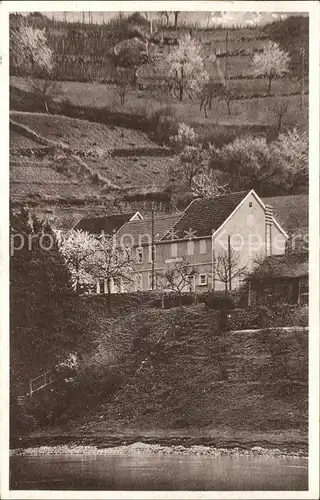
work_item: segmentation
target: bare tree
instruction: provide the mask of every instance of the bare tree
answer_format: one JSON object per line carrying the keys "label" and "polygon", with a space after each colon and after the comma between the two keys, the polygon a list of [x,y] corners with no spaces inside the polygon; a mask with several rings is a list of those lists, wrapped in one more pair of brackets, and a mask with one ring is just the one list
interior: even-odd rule
{"label": "bare tree", "polygon": [[225,291],[227,295],[228,291],[232,291],[232,279],[243,276],[245,273],[247,266],[241,266],[239,262],[239,253],[234,250],[235,249],[230,248],[228,252],[219,253],[215,259],[215,273],[218,278],[218,280],[225,284]]}
{"label": "bare tree", "polygon": [[159,14],[160,19],[165,18],[166,22],[166,26],[168,27],[169,25],[171,12],[169,11],[160,11],[159,13],[158,11],[158,16]]}
{"label": "bare tree", "polygon": [[300,105],[301,109],[303,108],[304,100],[304,95],[305,77],[305,49],[303,48],[300,49],[301,59],[301,98]]}
{"label": "bare tree", "polygon": [[173,12],[174,16],[174,28],[177,28],[178,23],[178,19],[180,12],[181,11],[175,11]]}
{"label": "bare tree", "polygon": [[121,106],[125,105],[125,100],[126,96],[129,91],[135,84],[135,71],[130,68],[117,67],[116,70],[115,79],[117,86],[117,90],[119,97]]}
{"label": "bare tree", "polygon": [[185,258],[181,260],[177,260],[172,263],[168,264],[164,269],[162,273],[157,273],[157,281],[158,287],[164,291],[166,290],[177,293],[179,297],[180,306],[182,303],[182,293],[187,291],[191,291],[192,287],[192,280],[196,278],[197,273],[195,269],[191,266]]}
{"label": "bare tree", "polygon": [[212,108],[212,100],[220,95],[222,91],[223,87],[223,83],[210,80],[206,83],[205,83],[200,94],[200,112],[203,108],[206,119],[208,117],[207,113],[207,109],[211,110]]}
{"label": "bare tree", "polygon": [[45,109],[48,114],[50,113],[49,106],[52,101],[53,97],[61,94],[61,83],[52,80],[42,79],[34,79],[30,78],[28,80],[31,88],[37,97],[38,99],[42,101]]}
{"label": "bare tree", "polygon": [[276,118],[276,127],[278,135],[281,132],[284,118],[288,112],[289,105],[289,101],[287,100],[281,100],[283,101],[277,103],[274,111]]}
{"label": "bare tree", "polygon": [[179,156],[179,169],[189,189],[191,192],[193,183],[195,177],[203,171],[204,167],[206,167],[209,161],[208,155],[206,151],[201,144],[195,146],[187,145],[184,149]]}

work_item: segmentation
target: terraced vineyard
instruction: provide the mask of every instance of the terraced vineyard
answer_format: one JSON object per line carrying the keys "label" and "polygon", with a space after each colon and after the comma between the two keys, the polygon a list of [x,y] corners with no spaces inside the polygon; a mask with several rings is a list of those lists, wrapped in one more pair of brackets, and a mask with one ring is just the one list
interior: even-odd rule
{"label": "terraced vineyard", "polygon": [[[165,148],[161,148],[144,133],[134,130],[117,127],[108,127],[102,124],[60,116],[32,113],[12,112],[10,116],[14,123],[22,126],[20,130],[12,128],[10,136],[11,148],[10,177],[11,196],[14,201],[18,202],[28,199],[36,203],[45,202],[73,203],[88,200],[96,204],[126,194],[128,189],[141,189],[164,188],[168,180],[168,173],[173,160],[170,151]],[[31,134],[35,133],[41,142],[26,137],[24,133]],[[51,141],[49,146],[42,145],[46,141]]]}
{"label": "terraced vineyard", "polygon": [[103,124],[62,116],[57,116],[38,113],[27,113],[11,112],[10,115],[12,120],[30,128],[47,139],[59,142],[73,149],[79,149],[83,150],[90,149],[101,149],[105,151],[111,150],[115,148],[126,148],[141,147],[156,148],[158,145],[151,141],[146,134],[138,131],[114,126],[110,127]]}

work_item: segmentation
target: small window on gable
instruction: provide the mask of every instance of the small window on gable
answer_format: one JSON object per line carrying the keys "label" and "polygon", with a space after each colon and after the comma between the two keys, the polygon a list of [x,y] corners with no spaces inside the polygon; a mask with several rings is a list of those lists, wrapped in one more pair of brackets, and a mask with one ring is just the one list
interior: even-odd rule
{"label": "small window on gable", "polygon": [[144,248],[141,247],[137,248],[137,260],[139,264],[142,264],[143,262],[143,249]]}
{"label": "small window on gable", "polygon": [[171,257],[173,258],[177,257],[178,251],[177,243],[172,243],[171,246]]}
{"label": "small window on gable", "polygon": [[249,205],[250,209],[252,206],[252,202],[250,200]]}
{"label": "small window on gable", "polygon": [[206,240],[200,240],[200,254],[205,254],[207,250],[206,249]]}

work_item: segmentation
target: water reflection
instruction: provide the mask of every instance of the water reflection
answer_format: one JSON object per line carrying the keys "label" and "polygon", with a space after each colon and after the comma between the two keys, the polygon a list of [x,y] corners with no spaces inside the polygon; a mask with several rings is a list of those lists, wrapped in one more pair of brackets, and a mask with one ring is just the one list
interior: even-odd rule
{"label": "water reflection", "polygon": [[252,457],[241,456],[237,457],[223,456],[219,457],[197,456],[180,456],[140,454],[128,456],[95,455],[13,456],[10,460],[10,489],[29,490],[35,489],[44,490],[188,490],[214,490],[218,491],[257,490],[308,490],[308,481],[307,458],[277,458],[264,456]]}

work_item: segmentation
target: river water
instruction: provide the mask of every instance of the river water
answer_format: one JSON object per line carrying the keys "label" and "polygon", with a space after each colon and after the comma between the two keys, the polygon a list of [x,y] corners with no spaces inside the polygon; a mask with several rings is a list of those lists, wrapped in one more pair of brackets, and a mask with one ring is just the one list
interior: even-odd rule
{"label": "river water", "polygon": [[115,455],[72,455],[12,456],[10,460],[10,489],[15,490],[151,490],[157,491],[192,490],[232,491],[243,490],[308,490],[308,479],[307,458],[260,456],[208,456],[186,455],[176,456],[151,454],[127,455]]}

